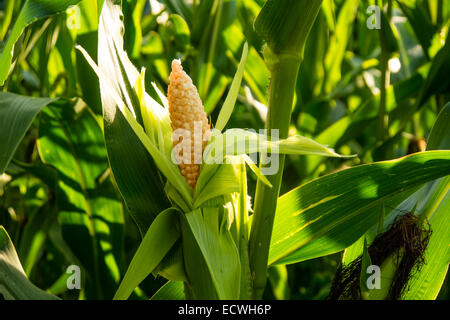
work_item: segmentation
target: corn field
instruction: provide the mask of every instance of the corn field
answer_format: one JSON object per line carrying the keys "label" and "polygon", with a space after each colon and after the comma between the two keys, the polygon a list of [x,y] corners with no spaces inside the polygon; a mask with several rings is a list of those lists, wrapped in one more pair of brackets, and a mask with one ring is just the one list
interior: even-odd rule
{"label": "corn field", "polygon": [[450,1],[441,0],[0,0],[0,300],[440,300],[449,300],[450,222]]}

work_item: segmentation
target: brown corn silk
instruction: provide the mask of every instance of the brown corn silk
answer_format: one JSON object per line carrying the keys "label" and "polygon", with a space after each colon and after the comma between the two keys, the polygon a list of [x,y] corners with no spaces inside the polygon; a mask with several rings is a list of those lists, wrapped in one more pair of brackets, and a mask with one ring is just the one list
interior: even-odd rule
{"label": "brown corn silk", "polygon": [[[168,96],[169,110],[172,128],[174,132],[173,139],[174,149],[180,142],[190,147],[190,157],[184,157],[182,148],[177,155],[181,172],[192,189],[195,189],[198,177],[200,173],[200,163],[202,158],[202,154],[210,134],[210,128],[206,114],[196,87],[192,82],[192,80],[183,69],[179,60],[176,59],[172,61],[172,70],[169,79]],[[180,137],[178,133],[185,131]]]}

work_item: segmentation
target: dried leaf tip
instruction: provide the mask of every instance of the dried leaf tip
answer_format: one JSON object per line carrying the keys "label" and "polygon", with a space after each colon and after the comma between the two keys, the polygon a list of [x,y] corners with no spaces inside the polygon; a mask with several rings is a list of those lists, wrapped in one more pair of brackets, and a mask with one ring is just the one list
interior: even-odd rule
{"label": "dried leaf tip", "polygon": [[174,149],[178,146],[180,151],[176,152],[177,158],[181,172],[190,186],[195,189],[198,177],[200,173],[200,168],[203,151],[210,135],[210,128],[204,108],[196,87],[192,82],[192,80],[183,69],[180,60],[174,59],[172,62],[172,70],[169,78],[168,97],[170,118],[173,131],[173,139]]}

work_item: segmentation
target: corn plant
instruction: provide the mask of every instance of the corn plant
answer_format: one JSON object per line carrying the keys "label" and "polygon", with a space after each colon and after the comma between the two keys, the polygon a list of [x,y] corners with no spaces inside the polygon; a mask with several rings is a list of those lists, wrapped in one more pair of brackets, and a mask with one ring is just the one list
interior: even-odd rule
{"label": "corn plant", "polygon": [[[148,8],[146,1],[101,1],[80,3],[84,25],[74,29],[55,15],[80,1],[57,1],[43,8],[29,0],[21,8],[8,1],[1,36],[5,36],[11,16],[19,15],[1,54],[0,78],[5,92],[0,93],[0,131],[9,138],[0,142],[0,168],[15,178],[1,183],[12,188],[24,178],[37,194],[25,207],[34,209],[29,221],[20,218],[17,206],[6,208],[25,228],[22,236],[0,227],[0,294],[10,299],[54,299],[60,294],[68,295],[69,276],[63,271],[45,292],[27,280],[48,252],[81,269],[83,278],[80,298],[146,298],[149,290],[153,299],[263,299],[270,287],[275,298],[287,299],[288,265],[297,266],[344,251],[328,287],[328,299],[436,299],[448,269],[450,160],[449,143],[450,104],[443,103],[448,96],[448,80],[443,80],[448,69],[448,7],[427,5],[432,21],[421,31],[416,20],[423,12],[423,2],[378,1],[382,28],[369,33],[365,19],[358,18],[373,1],[231,1],[219,0],[188,4],[182,1],[163,1],[166,7],[157,13],[158,4],[150,0],[151,12],[140,19]],[[17,89],[16,80],[32,81],[34,59],[43,68],[47,52],[49,65],[61,64],[68,70],[59,74],[40,75],[39,97],[26,96],[27,87]],[[401,82],[392,84],[389,63],[397,59],[397,51],[405,65],[428,59],[420,68],[408,67]],[[425,53],[423,57],[410,57],[405,53],[413,31]],[[412,126],[418,133],[420,124],[430,129],[422,143],[404,132]],[[393,16],[400,12],[411,20],[412,31],[394,24]],[[358,56],[346,49],[351,44],[352,27],[360,32]],[[369,268],[381,268],[381,284],[370,287]],[[340,111],[335,101],[348,103],[349,114],[329,123]],[[406,140],[418,150],[396,154]],[[33,55],[32,47],[42,35],[41,56]],[[21,146],[31,136],[32,155]],[[8,204],[9,189],[0,186],[1,195]],[[50,18],[30,29],[24,29],[45,16]],[[232,9],[239,13],[237,21],[228,18]],[[427,35],[437,33],[433,44],[426,40]],[[32,139],[38,113],[37,139]],[[134,245],[127,253],[125,238]],[[18,253],[12,243],[21,238]],[[242,125],[243,113],[250,120]],[[331,33],[328,49],[325,35]]]}

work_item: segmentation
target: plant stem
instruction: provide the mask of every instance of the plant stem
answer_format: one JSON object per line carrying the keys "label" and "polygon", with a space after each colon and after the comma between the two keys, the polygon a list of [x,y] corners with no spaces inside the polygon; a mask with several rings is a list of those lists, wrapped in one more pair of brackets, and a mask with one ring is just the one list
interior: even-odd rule
{"label": "plant stem", "polygon": [[[252,273],[253,285],[253,299],[261,299],[266,284],[267,276],[267,266],[269,249],[276,207],[279,194],[282,177],[285,158],[284,155],[280,155],[278,172],[274,175],[267,177],[272,185],[272,189],[258,180],[256,191],[254,214],[252,225],[249,247],[250,267]],[[296,81],[301,60],[300,54],[284,54],[280,54],[264,57],[271,73],[271,80],[269,89],[268,108],[268,113],[266,123],[267,135],[270,136],[272,129],[279,129],[279,139],[287,138],[290,124],[293,99]]]}

